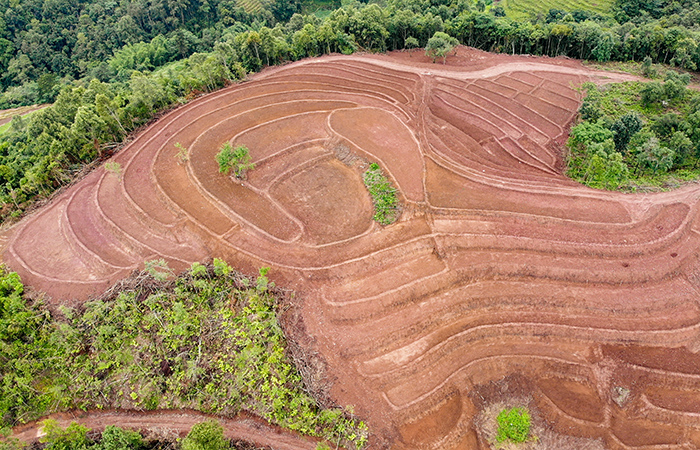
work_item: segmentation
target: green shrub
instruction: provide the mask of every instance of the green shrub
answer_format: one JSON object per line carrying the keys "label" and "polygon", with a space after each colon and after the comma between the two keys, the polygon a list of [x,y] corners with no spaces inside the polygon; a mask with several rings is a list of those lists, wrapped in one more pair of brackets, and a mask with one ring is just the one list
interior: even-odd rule
{"label": "green shrub", "polygon": [[11,436],[4,436],[4,432],[0,432],[0,450],[22,450],[26,448],[27,444]]}
{"label": "green shrub", "polygon": [[137,432],[120,428],[111,425],[106,427],[102,434],[100,442],[96,448],[100,450],[138,450],[144,448],[144,444],[142,436]]}
{"label": "green shrub", "polygon": [[194,425],[188,434],[183,440],[181,446],[182,450],[223,450],[229,448],[230,444],[223,435],[223,428],[216,420],[210,420]]}
{"label": "green shrub", "polygon": [[530,435],[531,420],[529,412],[524,408],[513,408],[509,409],[504,409],[497,417],[498,426],[497,437],[497,442],[502,442],[508,440],[518,443],[526,441]]}
{"label": "green shrub", "polygon": [[65,430],[61,428],[56,420],[48,419],[43,422],[43,430],[45,434],[39,441],[46,444],[46,449],[57,450],[80,450],[87,449],[91,443],[87,436],[88,428],[73,421]]}
{"label": "green shrub", "polygon": [[244,178],[246,171],[254,168],[254,164],[251,163],[251,159],[248,148],[244,146],[240,146],[233,148],[229,142],[225,142],[216,156],[216,160],[219,166],[219,173],[228,174],[232,169],[235,177],[240,179]]}

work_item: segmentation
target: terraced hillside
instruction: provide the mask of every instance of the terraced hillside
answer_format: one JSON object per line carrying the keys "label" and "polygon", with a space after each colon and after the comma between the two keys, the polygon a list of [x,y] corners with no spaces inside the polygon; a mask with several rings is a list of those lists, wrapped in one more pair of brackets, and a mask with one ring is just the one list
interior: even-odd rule
{"label": "terraced hillside", "polygon": [[551,8],[567,12],[579,10],[601,14],[606,14],[610,13],[614,2],[611,0],[584,0],[578,1],[568,0],[560,1],[546,0],[542,1],[524,0],[503,0],[500,4],[504,7],[508,14],[514,17],[535,17],[538,15],[546,16]]}
{"label": "terraced hillside", "polygon": [[[611,449],[700,447],[700,261],[699,188],[694,185],[669,193],[630,195],[590,190],[562,176],[563,161],[557,143],[563,140],[581,99],[574,87],[584,81],[626,80],[625,75],[595,73],[573,61],[492,55],[464,48],[446,67],[404,55],[331,57],[308,60],[266,71],[247,82],[204,97],[168,114],[115,156],[110,170],[97,170],[5,234],[3,259],[27,284],[59,298],[85,299],[153,258],[165,258],[175,270],[211,256],[223,256],[231,265],[249,271],[268,264],[275,281],[296,290],[302,300],[297,338],[325,360],[334,398],[368,420],[376,444],[399,448],[486,448],[474,419],[493,402],[524,398],[551,432],[598,439]],[[361,172],[369,161],[377,161],[398,189],[403,210],[398,222],[384,228],[372,222],[372,202],[362,183]],[[243,183],[219,173],[214,154],[226,142],[249,147],[255,166]],[[177,143],[189,150],[186,159],[178,156]]]}

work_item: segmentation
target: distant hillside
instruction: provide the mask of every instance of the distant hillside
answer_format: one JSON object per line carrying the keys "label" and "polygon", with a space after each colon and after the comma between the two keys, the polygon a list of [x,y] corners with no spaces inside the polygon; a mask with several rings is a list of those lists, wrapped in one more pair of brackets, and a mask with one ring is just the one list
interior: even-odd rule
{"label": "distant hillside", "polygon": [[603,15],[611,12],[615,0],[502,0],[500,3],[504,8],[508,15],[515,17],[525,17],[539,16],[546,17],[550,10],[557,10],[566,12],[579,11],[591,12]]}

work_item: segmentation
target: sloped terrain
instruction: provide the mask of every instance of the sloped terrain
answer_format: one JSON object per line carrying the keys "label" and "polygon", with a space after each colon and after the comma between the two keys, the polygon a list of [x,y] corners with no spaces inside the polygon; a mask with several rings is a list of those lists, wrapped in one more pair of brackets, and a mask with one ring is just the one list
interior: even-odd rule
{"label": "sloped terrain", "polygon": [[[173,111],[140,135],[113,160],[121,170],[97,170],[5,234],[4,260],[29,285],[59,299],[82,299],[97,293],[152,258],[165,258],[175,270],[216,255],[245,272],[267,264],[276,283],[295,289],[304,302],[300,313],[306,342],[325,360],[334,398],[368,420],[376,444],[402,448],[473,448],[486,445],[472,421],[489,404],[516,396],[527,398],[538,417],[553,431],[571,436],[599,438],[611,449],[700,447],[700,321],[699,190],[695,184],[670,193],[631,195],[590,190],[564,177],[561,145],[581,99],[575,87],[588,80],[600,82],[623,80],[628,76],[594,72],[573,61],[491,55],[462,47],[447,66],[425,64],[423,58],[399,55],[330,57],[308,60],[260,73],[251,81],[211,94]],[[372,203],[362,184],[362,169],[376,160],[398,189],[403,211],[399,221],[384,228],[372,222]],[[214,155],[226,141],[247,146],[256,166],[243,183],[219,173]],[[177,142],[189,150],[186,162],[178,157]]]}

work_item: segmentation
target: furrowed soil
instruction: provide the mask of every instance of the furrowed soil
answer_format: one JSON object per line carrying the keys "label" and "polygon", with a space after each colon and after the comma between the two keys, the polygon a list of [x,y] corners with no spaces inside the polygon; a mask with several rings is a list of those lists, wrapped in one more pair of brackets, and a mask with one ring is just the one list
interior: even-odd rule
{"label": "furrowed soil", "polygon": [[[399,449],[487,449],[491,435],[483,416],[501,405],[529,405],[540,439],[529,448],[590,449],[699,448],[700,440],[700,187],[694,183],[672,192],[634,195],[588,189],[565,177],[562,147],[582,96],[576,87],[587,81],[602,83],[635,79],[629,75],[592,71],[575,60],[496,55],[461,47],[444,64],[432,64],[421,52],[321,57],[263,71],[248,81],[200,98],[164,116],[112,159],[123,167],[120,175],[98,169],[3,235],[3,261],[33,289],[46,292],[55,302],[84,301],[155,258],[164,258],[177,271],[205,258],[220,257],[246,273],[270,265],[272,280],[297,292],[299,321],[287,326],[290,337],[323,362],[333,401],[349,406],[370,424],[372,447]],[[372,202],[362,183],[362,171],[377,161],[398,191],[403,210],[397,223],[384,227],[372,222]],[[214,157],[224,142],[247,146],[256,166],[243,181],[219,173]],[[147,417],[165,427],[178,422],[169,412]],[[133,423],[129,412],[120,412],[102,423]],[[189,150],[188,160],[178,158],[177,142]],[[275,448],[300,448],[304,445],[264,443]]]}

